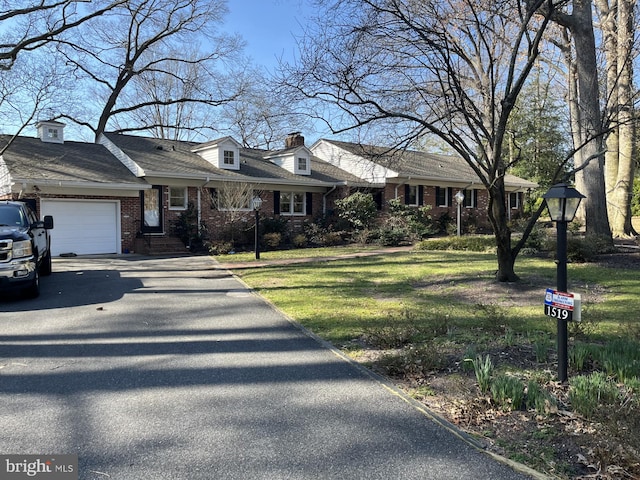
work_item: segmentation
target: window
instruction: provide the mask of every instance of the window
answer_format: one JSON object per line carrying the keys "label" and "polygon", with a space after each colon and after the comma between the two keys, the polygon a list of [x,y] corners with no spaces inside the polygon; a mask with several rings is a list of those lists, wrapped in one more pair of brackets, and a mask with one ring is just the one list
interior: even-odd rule
{"label": "window", "polygon": [[450,202],[449,196],[450,188],[436,187],[436,206],[441,207],[445,207],[449,206]]}
{"label": "window", "polygon": [[511,192],[509,195],[509,207],[512,209],[518,209],[520,206],[520,194],[517,192]]}
{"label": "window", "polygon": [[307,158],[303,157],[299,157],[297,160],[297,169],[300,171],[307,171],[308,169],[308,163]]}
{"label": "window", "polygon": [[280,192],[280,213],[283,215],[305,215],[306,211],[306,195],[302,192]]}
{"label": "window", "polygon": [[187,205],[187,191],[186,187],[169,187],[169,209],[186,209]]}
{"label": "window", "polygon": [[57,140],[58,138],[58,129],[54,128],[48,128],[48,132],[47,135],[49,139],[53,139]]}
{"label": "window", "polygon": [[462,206],[466,208],[475,208],[477,205],[477,190],[464,190],[463,193],[464,194],[464,198]]}
{"label": "window", "polygon": [[407,190],[408,196],[407,194],[406,204],[409,205],[418,205],[418,187],[414,185],[409,185]]}
{"label": "window", "polygon": [[223,155],[223,165],[230,166],[236,165],[235,164],[235,152],[232,150],[224,150]]}

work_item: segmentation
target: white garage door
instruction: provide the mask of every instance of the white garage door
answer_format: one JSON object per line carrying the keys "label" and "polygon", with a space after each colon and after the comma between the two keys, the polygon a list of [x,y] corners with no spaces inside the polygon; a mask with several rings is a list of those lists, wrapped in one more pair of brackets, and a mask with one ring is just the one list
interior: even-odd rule
{"label": "white garage door", "polygon": [[42,200],[42,215],[52,215],[54,220],[54,228],[51,232],[52,246],[52,255],[56,256],[66,253],[74,253],[78,255],[89,254],[120,253],[119,224],[118,219],[118,202],[81,201],[62,201]]}

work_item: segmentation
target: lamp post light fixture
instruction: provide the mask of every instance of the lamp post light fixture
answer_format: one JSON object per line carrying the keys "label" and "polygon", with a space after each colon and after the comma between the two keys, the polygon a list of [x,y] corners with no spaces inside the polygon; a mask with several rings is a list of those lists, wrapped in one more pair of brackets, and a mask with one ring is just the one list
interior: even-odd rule
{"label": "lamp post light fixture", "polygon": [[[557,291],[568,293],[567,278],[567,224],[573,220],[582,199],[587,198],[575,189],[562,182],[551,187],[547,193],[543,195],[552,221],[556,222],[557,234]],[[558,362],[558,378],[560,382],[567,382],[568,345],[567,320],[558,318],[557,322]]]}
{"label": "lamp post light fixture", "polygon": [[454,197],[455,200],[457,204],[457,237],[461,236],[461,209],[465,196],[462,190],[459,190]]}
{"label": "lamp post light fixture", "polygon": [[259,232],[259,211],[262,205],[263,201],[259,196],[255,196],[252,200],[252,206],[255,213],[255,258],[256,260],[260,259],[260,255]]}

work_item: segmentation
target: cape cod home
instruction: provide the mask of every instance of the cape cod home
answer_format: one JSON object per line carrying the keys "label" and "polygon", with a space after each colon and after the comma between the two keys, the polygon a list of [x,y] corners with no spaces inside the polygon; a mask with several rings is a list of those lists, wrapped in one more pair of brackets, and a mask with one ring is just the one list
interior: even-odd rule
{"label": "cape cod home", "polygon": [[[281,150],[247,149],[230,136],[204,143],[165,140],[139,136],[108,133],[101,136],[96,143],[64,141],[64,123],[46,120],[37,124],[38,138],[20,136],[13,139],[0,158],[0,198],[26,199],[32,202],[40,215],[54,215],[56,228],[52,231],[52,254],[94,254],[135,252],[154,253],[185,250],[172,228],[189,207],[194,209],[199,224],[213,239],[228,227],[230,211],[251,226],[255,197],[261,200],[260,217],[286,219],[293,230],[301,228],[303,222],[332,213],[335,200],[359,190],[373,193],[381,210],[392,197],[411,205],[432,205],[435,213],[453,208],[452,196],[460,190],[465,191],[464,207],[482,218],[487,195],[470,168],[459,159],[413,152],[396,152],[390,158],[387,150],[322,139],[309,148],[299,133],[289,134]],[[512,209],[520,208],[522,193],[536,184],[509,175],[507,181]],[[0,147],[9,143],[11,136],[1,135]]]}

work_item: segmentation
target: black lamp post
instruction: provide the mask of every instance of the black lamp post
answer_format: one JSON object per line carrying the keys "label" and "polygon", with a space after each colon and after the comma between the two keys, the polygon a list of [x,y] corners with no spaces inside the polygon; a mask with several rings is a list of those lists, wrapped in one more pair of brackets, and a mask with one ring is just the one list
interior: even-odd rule
{"label": "black lamp post", "polygon": [[260,254],[259,233],[259,211],[261,207],[262,203],[262,199],[257,196],[252,199],[252,206],[255,213],[255,258],[260,260]]}
{"label": "black lamp post", "polygon": [[[573,188],[563,183],[559,183],[551,187],[547,193],[543,195],[552,221],[556,222],[557,232],[557,291],[567,293],[568,288],[567,283],[567,224],[573,220],[581,200],[586,197]],[[557,323],[558,339],[558,378],[561,383],[567,381],[568,345],[567,320],[558,318]]]}
{"label": "black lamp post", "polygon": [[463,203],[465,197],[463,192],[461,190],[456,193],[455,197],[454,198],[457,204],[457,237],[461,236],[461,215],[462,201]]}

